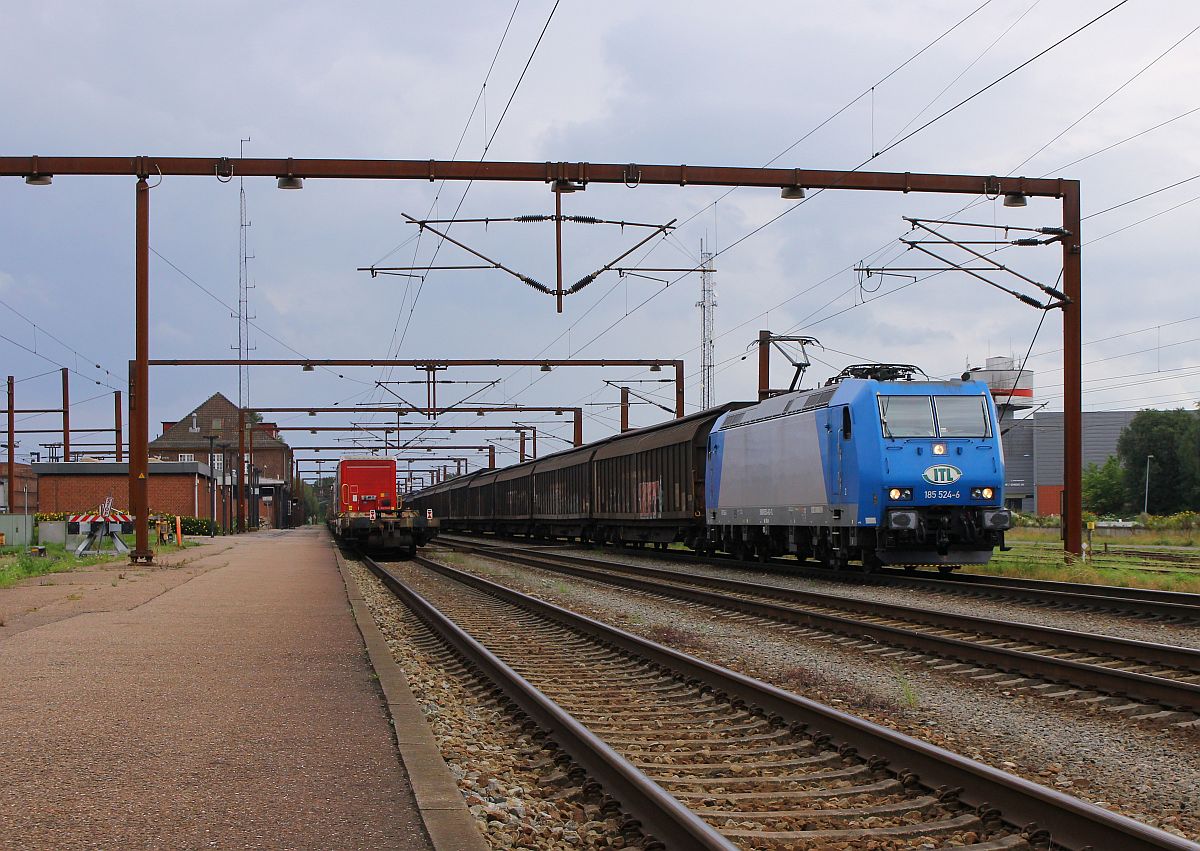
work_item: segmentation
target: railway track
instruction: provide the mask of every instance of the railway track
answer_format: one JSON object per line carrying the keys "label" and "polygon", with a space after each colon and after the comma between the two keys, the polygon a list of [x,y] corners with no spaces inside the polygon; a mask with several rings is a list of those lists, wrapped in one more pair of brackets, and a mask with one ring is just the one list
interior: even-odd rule
{"label": "railway track", "polygon": [[[959,573],[934,576],[922,572],[912,573],[894,569],[884,569],[868,574],[852,571],[835,571],[807,566],[794,560],[774,558],[767,562],[744,561],[725,556],[703,556],[675,550],[631,550],[630,554],[668,561],[746,568],[758,572],[771,572],[791,576],[864,584],[927,589],[940,592],[986,599],[1009,600],[1052,608],[1111,613],[1130,617],[1180,622],[1200,622],[1200,594],[1194,594],[1146,589]],[[443,535],[438,539],[446,544],[461,541],[469,543],[495,542],[501,539],[467,536]]]}
{"label": "railway track", "polygon": [[885,655],[892,651],[930,654],[946,663],[940,668],[984,681],[991,680],[1055,697],[1096,704],[1134,719],[1159,723],[1190,724],[1200,716],[1200,650],[989,618],[984,618],[679,572],[557,552],[534,552],[512,548],[442,541],[458,549],[493,558],[707,606],[804,628],[801,637],[812,638],[822,634],[848,638],[862,651]]}
{"label": "railway track", "polygon": [[627,838],[647,849],[820,848],[858,845],[879,849],[956,847],[984,851],[1007,849],[1198,849],[1190,842],[960,756],[420,556],[401,570],[422,566],[446,578],[427,591],[436,607],[381,565],[365,559],[363,563],[445,643],[497,685],[509,700],[611,796],[604,804],[629,814]]}

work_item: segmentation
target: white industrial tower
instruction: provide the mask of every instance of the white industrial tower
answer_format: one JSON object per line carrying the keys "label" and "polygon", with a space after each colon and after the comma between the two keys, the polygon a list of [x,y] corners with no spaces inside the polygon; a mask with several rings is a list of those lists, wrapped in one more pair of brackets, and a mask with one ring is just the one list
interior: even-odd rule
{"label": "white industrial tower", "polygon": [[702,330],[701,353],[701,373],[702,409],[707,410],[713,406],[715,365],[714,356],[714,312],[717,305],[716,301],[713,259],[713,253],[706,250],[701,242],[701,280],[702,298],[697,304],[701,309],[701,326]]}

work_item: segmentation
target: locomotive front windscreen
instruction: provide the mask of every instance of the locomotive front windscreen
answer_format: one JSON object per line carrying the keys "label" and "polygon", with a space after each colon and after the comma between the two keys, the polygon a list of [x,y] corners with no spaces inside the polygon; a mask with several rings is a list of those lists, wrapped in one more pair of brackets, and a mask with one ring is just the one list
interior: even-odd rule
{"label": "locomotive front windscreen", "polygon": [[941,437],[946,438],[986,438],[991,436],[991,425],[985,398],[981,396],[882,396],[878,398],[881,425],[884,437],[901,438]]}
{"label": "locomotive front windscreen", "polygon": [[986,403],[982,396],[943,396],[934,398],[940,436],[954,438],[986,438],[991,436],[990,422]]}
{"label": "locomotive front windscreen", "polygon": [[879,396],[880,418],[884,436],[897,438],[930,437],[936,436],[936,426],[930,396]]}

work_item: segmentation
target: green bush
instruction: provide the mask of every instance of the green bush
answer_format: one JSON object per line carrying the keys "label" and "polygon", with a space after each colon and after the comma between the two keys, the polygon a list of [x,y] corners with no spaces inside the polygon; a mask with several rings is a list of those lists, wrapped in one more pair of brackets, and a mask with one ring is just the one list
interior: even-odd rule
{"label": "green bush", "polygon": [[[191,516],[181,515],[180,518],[182,531],[185,536],[210,536],[210,530],[215,531],[219,534],[220,530],[212,520]],[[174,532],[175,515],[151,512],[152,519],[161,517],[169,522],[170,532]]]}

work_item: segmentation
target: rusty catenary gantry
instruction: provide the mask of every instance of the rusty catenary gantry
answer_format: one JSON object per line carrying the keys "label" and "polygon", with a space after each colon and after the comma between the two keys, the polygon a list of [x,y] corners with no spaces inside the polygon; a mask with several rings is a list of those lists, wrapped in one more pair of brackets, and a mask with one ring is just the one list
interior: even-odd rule
{"label": "rusty catenary gantry", "polygon": [[1082,554],[1081,327],[1081,293],[1080,184],[1076,180],[928,173],[564,162],[505,162],[410,160],[192,157],[142,156],[127,157],[17,156],[0,157],[0,176],[19,177],[43,186],[52,175],[124,175],[135,179],[135,366],[130,377],[130,470],[131,509],[137,517],[133,561],[152,560],[148,542],[146,473],[149,423],[148,393],[149,341],[149,177],[154,176],[195,176],[227,180],[235,176],[283,179],[294,188],[302,179],[515,181],[547,183],[554,188],[568,182],[578,188],[596,184],[699,186],[735,186],[780,189],[827,189],[989,195],[1014,194],[1062,199],[1064,382],[1064,526],[1066,551]]}

